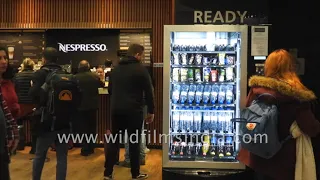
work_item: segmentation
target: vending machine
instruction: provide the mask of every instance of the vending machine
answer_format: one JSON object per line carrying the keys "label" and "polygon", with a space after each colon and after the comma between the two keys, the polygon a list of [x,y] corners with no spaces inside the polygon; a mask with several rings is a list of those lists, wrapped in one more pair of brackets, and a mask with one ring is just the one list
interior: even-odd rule
{"label": "vending machine", "polygon": [[245,101],[247,94],[247,70],[248,26],[244,25],[165,25],[164,30],[163,87],[163,134],[162,138],[163,152],[163,169],[173,171],[182,171],[196,175],[212,176],[218,171],[229,173],[233,170],[238,171],[244,170],[245,166],[236,160],[236,155],[239,150],[238,129],[238,125],[231,122],[231,118],[239,118],[241,109],[245,107]]}

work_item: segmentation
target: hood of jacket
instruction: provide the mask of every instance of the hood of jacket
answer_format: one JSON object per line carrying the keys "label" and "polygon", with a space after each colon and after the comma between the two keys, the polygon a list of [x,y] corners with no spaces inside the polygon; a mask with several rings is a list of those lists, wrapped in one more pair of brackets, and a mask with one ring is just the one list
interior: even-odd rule
{"label": "hood of jacket", "polygon": [[255,88],[253,89],[254,93],[259,93],[259,91],[264,91],[260,89],[265,89],[273,91],[284,98],[293,100],[304,101],[312,101],[317,99],[317,98],[314,93],[310,90],[306,89],[307,90],[294,88],[292,86],[285,82],[272,78],[261,76],[252,76],[249,80],[249,87]]}
{"label": "hood of jacket", "polygon": [[55,63],[47,63],[43,65],[40,69],[44,68],[45,67],[51,69],[61,69],[63,68],[59,65]]}
{"label": "hood of jacket", "polygon": [[139,60],[132,56],[128,56],[123,58],[119,61],[119,65],[131,64],[140,63],[140,61]]}

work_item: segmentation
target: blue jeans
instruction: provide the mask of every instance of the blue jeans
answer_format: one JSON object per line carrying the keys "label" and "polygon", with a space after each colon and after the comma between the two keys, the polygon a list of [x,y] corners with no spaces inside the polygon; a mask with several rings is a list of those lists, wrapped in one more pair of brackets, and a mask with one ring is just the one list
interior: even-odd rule
{"label": "blue jeans", "polygon": [[67,164],[68,144],[66,143],[60,143],[59,144],[57,135],[60,134],[60,135],[64,134],[68,135],[69,131],[65,130],[63,131],[48,132],[46,133],[41,135],[37,138],[36,149],[35,157],[33,161],[33,171],[32,176],[33,176],[32,180],[41,180],[41,177],[43,168],[47,154],[47,152],[52,143],[56,143],[56,154],[57,158],[56,173],[56,180],[64,180],[66,179],[67,169]]}
{"label": "blue jeans", "polygon": [[[142,133],[143,135],[141,136],[140,151],[140,160],[144,160],[145,158],[146,141],[146,137],[145,139],[147,133],[143,131],[144,129],[144,123],[143,121],[142,128]],[[130,162],[129,151],[129,140],[126,140],[128,141],[124,141],[127,143],[124,143],[125,149],[125,159],[124,161],[128,163]],[[147,113],[147,106],[145,106],[144,109],[144,117],[146,117]]]}

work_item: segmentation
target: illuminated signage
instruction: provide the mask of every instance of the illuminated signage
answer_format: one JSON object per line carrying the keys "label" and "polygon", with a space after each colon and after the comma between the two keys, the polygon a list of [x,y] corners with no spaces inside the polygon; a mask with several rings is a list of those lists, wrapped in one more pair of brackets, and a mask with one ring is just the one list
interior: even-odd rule
{"label": "illuminated signage", "polygon": [[59,47],[59,51],[61,51],[65,53],[70,52],[93,52],[104,51],[108,51],[107,46],[104,44],[66,44],[58,43]]}
{"label": "illuminated signage", "polygon": [[220,11],[194,11],[194,23],[197,24],[207,24],[222,23],[226,24],[230,23],[230,24],[235,22],[238,19],[240,19],[240,23],[243,23],[244,21],[245,16],[247,15],[247,11],[242,12],[240,11],[225,11],[224,13]]}

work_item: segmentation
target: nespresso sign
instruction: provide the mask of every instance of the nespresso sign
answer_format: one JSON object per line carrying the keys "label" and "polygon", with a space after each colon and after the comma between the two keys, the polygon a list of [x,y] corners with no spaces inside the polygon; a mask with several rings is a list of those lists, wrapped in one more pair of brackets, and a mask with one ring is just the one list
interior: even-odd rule
{"label": "nespresso sign", "polygon": [[247,11],[242,12],[240,11],[225,11],[224,13],[220,11],[194,11],[194,24],[209,24],[222,23],[231,24],[238,20],[241,23],[245,22],[244,21],[244,19],[247,13]]}
{"label": "nespresso sign", "polygon": [[59,51],[66,52],[64,53],[71,52],[93,52],[104,51],[108,51],[107,46],[104,44],[66,44],[58,43],[59,47]]}

